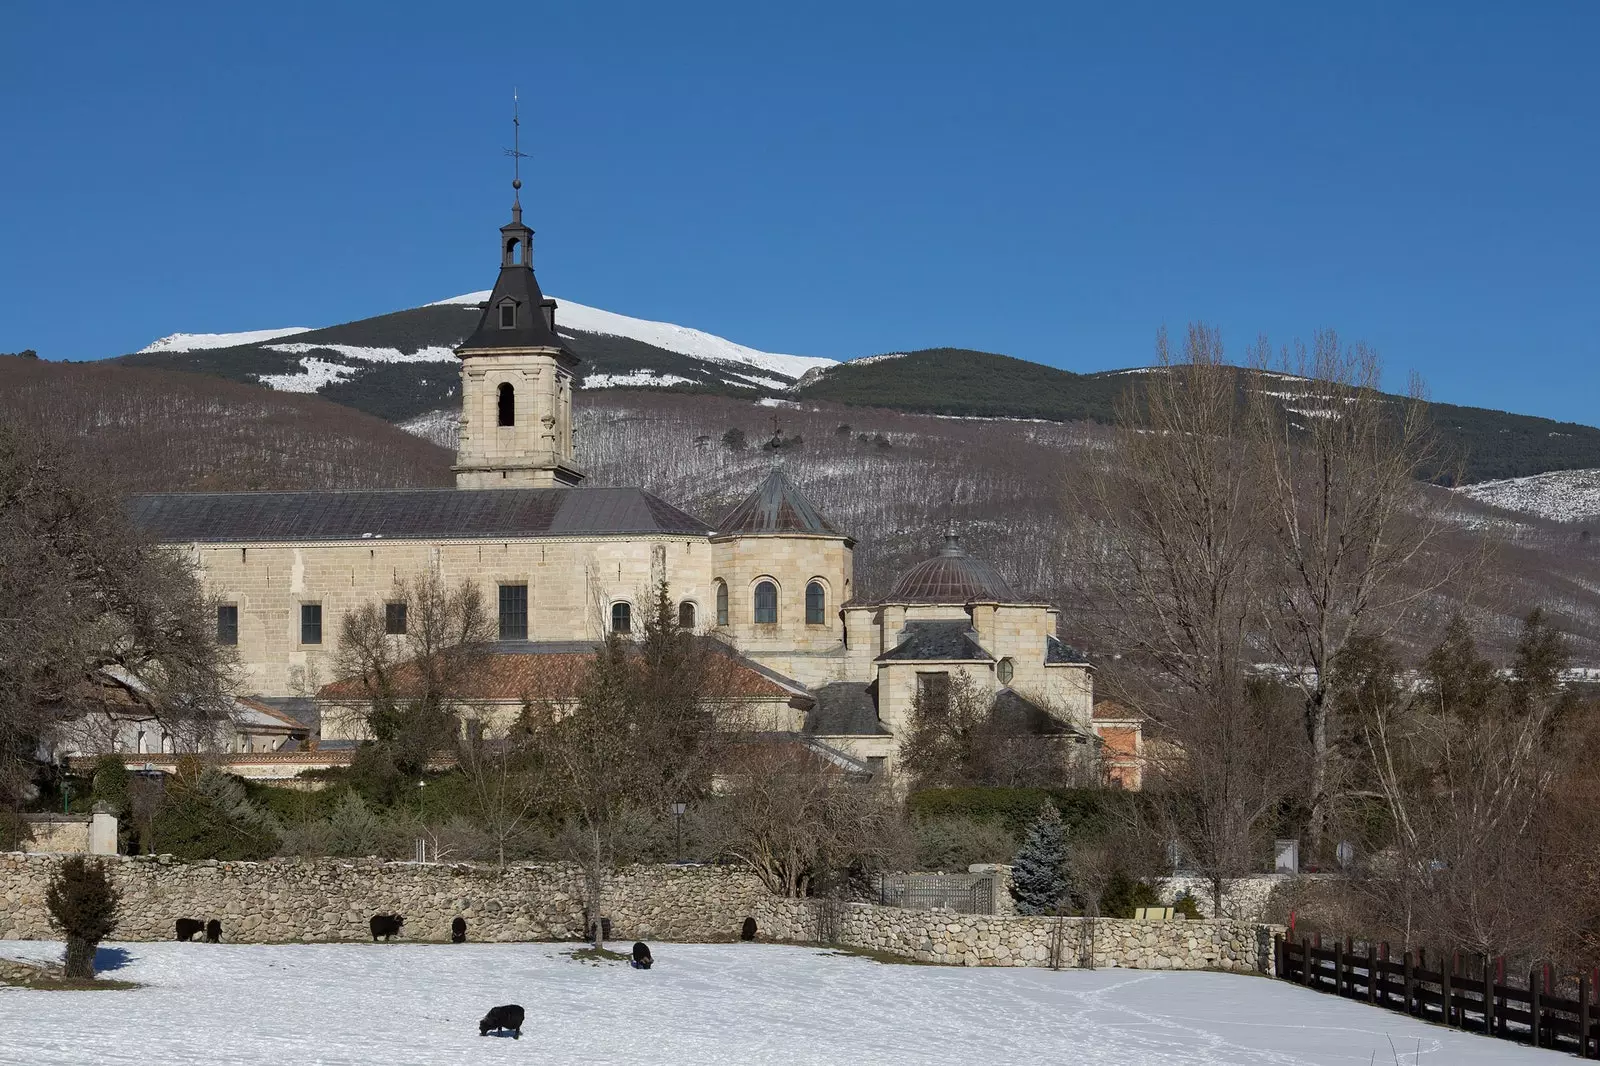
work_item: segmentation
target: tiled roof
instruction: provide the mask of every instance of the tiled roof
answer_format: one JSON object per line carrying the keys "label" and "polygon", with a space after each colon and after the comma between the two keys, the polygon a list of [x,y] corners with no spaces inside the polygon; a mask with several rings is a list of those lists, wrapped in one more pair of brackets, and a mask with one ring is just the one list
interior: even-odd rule
{"label": "tiled roof", "polygon": [[840,537],[845,536],[825,518],[780,469],[773,469],[757,489],[727,514],[716,526],[718,534],[797,533]]}
{"label": "tiled roof", "polygon": [[1051,636],[1047,638],[1046,665],[1073,664],[1083,664],[1088,665],[1089,661],[1085,655],[1076,649]]}
{"label": "tiled roof", "polygon": [[880,720],[877,707],[875,685],[871,683],[849,682],[835,682],[812,689],[815,705],[807,713],[803,730],[807,735],[842,736],[890,735]]}
{"label": "tiled roof", "polygon": [[969,620],[951,620],[947,621],[914,621],[905,623],[898,645],[878,656],[878,661],[992,661],[993,657],[975,641]]}
{"label": "tiled roof", "polygon": [[133,496],[127,504],[131,519],[142,532],[163,543],[527,537],[614,533],[666,533],[704,536],[711,531],[702,522],[638,488],[524,488],[472,490],[457,489],[231,493],[183,493]]}
{"label": "tiled roof", "polygon": [[950,535],[939,554],[916,565],[901,575],[884,601],[891,603],[923,603],[964,604],[972,602],[1022,603],[1031,601],[1017,593],[991,564],[971,556],[961,547],[956,536]]}
{"label": "tiled roof", "polygon": [[[564,701],[575,699],[595,653],[595,646],[572,642],[544,645],[527,642],[490,645],[488,657],[472,673],[461,698],[471,700],[504,701]],[[719,698],[748,699],[791,699],[805,696],[804,689],[757,665],[715,641],[709,647],[717,653],[708,663],[707,693]],[[361,679],[351,676],[324,685],[317,694],[319,700],[337,702],[363,699]],[[395,680],[401,691],[416,674],[413,665],[403,664]]]}

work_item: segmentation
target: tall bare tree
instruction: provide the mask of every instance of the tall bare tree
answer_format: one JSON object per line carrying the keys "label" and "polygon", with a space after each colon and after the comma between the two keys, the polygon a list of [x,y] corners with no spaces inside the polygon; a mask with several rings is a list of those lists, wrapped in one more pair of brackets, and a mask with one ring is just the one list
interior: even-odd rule
{"label": "tall bare tree", "polygon": [[1333,330],[1317,332],[1309,349],[1299,343],[1274,358],[1265,339],[1257,343],[1249,362],[1258,385],[1250,390],[1248,446],[1260,453],[1261,519],[1271,535],[1272,556],[1281,566],[1261,584],[1263,626],[1274,661],[1289,668],[1285,675],[1302,695],[1310,764],[1310,841],[1313,852],[1320,848],[1339,789],[1332,732],[1334,668],[1342,649],[1360,629],[1376,631],[1397,621],[1404,608],[1438,588],[1453,572],[1448,559],[1429,550],[1441,534],[1454,497],[1442,492],[1426,492],[1417,477],[1440,472],[1446,458],[1417,379],[1402,400],[1381,394],[1381,360],[1367,345],[1344,346]]}
{"label": "tall bare tree", "polygon": [[0,423],[0,809],[20,802],[29,788],[36,755],[65,722],[101,708],[107,670],[134,688],[165,730],[190,748],[210,739],[231,711],[232,658],[216,644],[214,620],[186,560],[143,539],[132,527],[116,494],[99,477],[35,432]]}

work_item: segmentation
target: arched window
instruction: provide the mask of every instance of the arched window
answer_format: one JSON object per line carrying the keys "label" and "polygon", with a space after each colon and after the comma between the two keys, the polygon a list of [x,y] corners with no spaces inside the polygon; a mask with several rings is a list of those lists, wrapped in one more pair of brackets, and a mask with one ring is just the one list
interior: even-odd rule
{"label": "arched window", "polygon": [[694,603],[686,600],[680,603],[678,610],[678,625],[680,629],[693,630],[696,624],[696,609]]}
{"label": "arched window", "polygon": [[503,265],[509,266],[517,264],[517,257],[521,243],[518,238],[512,237],[507,240],[505,245],[503,261]]}
{"label": "arched window", "polygon": [[826,621],[825,610],[826,594],[821,582],[813,581],[807,585],[805,596],[805,616],[807,625],[823,625]]}
{"label": "arched window", "polygon": [[729,595],[727,586],[722,580],[716,580],[716,625],[725,626],[729,624]]}
{"label": "arched window", "polygon": [[777,601],[778,603],[777,589],[774,583],[768,580],[763,580],[756,585],[754,592],[754,621],[758,624],[776,624],[778,620]]}
{"label": "arched window", "polygon": [[611,609],[611,628],[613,632],[625,634],[631,633],[631,605],[626,602],[616,602]]}
{"label": "arched window", "polygon": [[498,386],[498,425],[503,427],[515,425],[515,408],[514,387],[509,383],[503,383]]}

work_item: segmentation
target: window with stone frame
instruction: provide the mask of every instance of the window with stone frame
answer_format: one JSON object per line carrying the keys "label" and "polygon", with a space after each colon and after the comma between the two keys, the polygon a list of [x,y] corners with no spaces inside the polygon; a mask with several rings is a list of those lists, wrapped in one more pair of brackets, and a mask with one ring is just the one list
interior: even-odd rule
{"label": "window with stone frame", "polygon": [[611,610],[611,628],[614,633],[627,634],[632,632],[631,619],[631,603],[620,601],[613,604]]}
{"label": "window with stone frame", "polygon": [[718,579],[716,583],[715,601],[716,617],[716,625],[726,627],[729,623],[729,593],[726,583]]}
{"label": "window with stone frame", "polygon": [[923,709],[938,709],[948,707],[951,689],[951,675],[945,671],[917,673],[917,701]]}
{"label": "window with stone frame", "polygon": [[764,580],[755,585],[753,596],[754,620],[756,624],[770,624],[775,625],[778,621],[778,594],[776,585],[771,580]]}
{"label": "window with stone frame", "polygon": [[322,641],[322,631],[323,627],[322,608],[321,603],[306,603],[301,605],[300,620],[300,643],[304,645],[320,645]]}
{"label": "window with stone frame", "polygon": [[685,600],[680,603],[678,609],[678,625],[680,629],[693,630],[696,625],[696,605],[691,601]]}
{"label": "window with stone frame", "polygon": [[236,604],[218,604],[216,611],[217,618],[216,627],[216,640],[219,645],[233,646],[238,644],[238,608]]}
{"label": "window with stone frame", "polygon": [[406,602],[387,602],[385,606],[385,634],[390,635],[405,635],[407,631],[408,615],[408,608]]}
{"label": "window with stone frame", "polygon": [[820,581],[812,581],[807,586],[805,596],[805,617],[807,625],[826,625],[826,592]]}
{"label": "window with stone frame", "polygon": [[499,589],[498,615],[499,627],[499,639],[503,641],[524,640],[528,639],[528,585],[520,584],[500,584]]}

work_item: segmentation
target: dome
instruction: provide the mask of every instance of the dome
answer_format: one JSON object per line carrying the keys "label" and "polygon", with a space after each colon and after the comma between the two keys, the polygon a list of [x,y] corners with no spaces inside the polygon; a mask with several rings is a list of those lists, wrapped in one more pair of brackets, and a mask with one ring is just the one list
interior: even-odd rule
{"label": "dome", "polygon": [[971,556],[959,545],[959,538],[951,533],[939,555],[915,565],[899,577],[885,601],[891,603],[931,603],[964,604],[970,602],[1026,603],[991,564]]}

